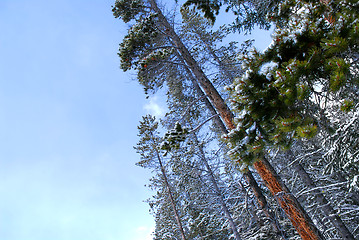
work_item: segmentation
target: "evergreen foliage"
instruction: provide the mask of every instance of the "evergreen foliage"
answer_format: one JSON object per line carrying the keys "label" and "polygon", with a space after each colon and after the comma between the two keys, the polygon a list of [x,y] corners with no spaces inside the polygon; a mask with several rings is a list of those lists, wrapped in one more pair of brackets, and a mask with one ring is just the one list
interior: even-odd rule
{"label": "evergreen foliage", "polygon": [[[238,114],[236,121],[238,127],[227,136],[232,149],[230,153],[234,158],[241,157],[245,165],[249,165],[263,154],[263,149],[267,146],[278,145],[287,149],[295,138],[310,138],[314,136],[318,129],[322,130],[325,124],[319,113],[323,107],[314,103],[311,99],[317,95],[324,96],[328,94],[334,94],[339,100],[346,101],[344,109],[348,108],[348,103],[352,101],[357,102],[357,96],[358,78],[356,66],[350,63],[354,60],[350,54],[352,52],[358,52],[358,5],[356,1],[331,1],[331,5],[326,5],[319,2],[285,1],[280,4],[280,11],[272,16],[286,24],[284,28],[277,28],[273,36],[273,42],[263,53],[253,50],[250,56],[244,56],[244,68],[247,69],[245,74],[227,89],[231,92],[231,100],[233,108]],[[288,12],[293,13],[287,17]]]}
{"label": "evergreen foliage", "polygon": [[280,1],[276,0],[225,0],[199,1],[187,0],[183,6],[188,6],[193,5],[204,13],[204,17],[214,22],[218,14],[221,7],[226,6],[225,11],[227,12],[231,11],[235,15],[235,19],[232,23],[228,24],[228,29],[231,29],[233,31],[243,32],[247,33],[252,31],[256,26],[263,29],[270,29],[270,21],[267,16],[269,14],[274,12],[278,10],[278,5]]}
{"label": "evergreen foliage", "polygon": [[158,23],[158,18],[156,13],[152,11],[149,5],[146,1],[140,1],[134,0],[132,1],[117,1],[113,9],[114,16],[121,19],[125,22],[133,20],[138,20],[129,29],[127,34],[124,38],[120,45],[118,55],[121,60],[121,69],[127,71],[132,69],[137,71],[137,77],[139,81],[144,87],[146,95],[150,91],[155,92],[162,87],[165,80],[163,79],[169,79],[166,75],[168,68],[174,68],[168,64],[160,64],[173,57],[173,48],[168,40],[164,30]]}
{"label": "evergreen foliage", "polygon": [[[279,193],[271,198],[267,207],[274,215],[275,220],[257,206],[256,198],[236,166],[245,172],[256,160],[269,155],[277,169],[308,211],[325,238],[337,238],[341,236],[329,220],[335,215],[340,216],[353,234],[359,235],[356,218],[359,214],[358,173],[358,94],[359,61],[358,2],[353,0],[323,2],[286,0],[281,2],[275,0],[223,1],[208,0],[196,1],[189,0],[181,9],[182,23],[176,23],[173,18],[168,18],[179,35],[175,36],[164,22],[163,17],[154,10],[156,2],[151,0],[117,1],[113,8],[114,16],[132,24],[120,47],[121,68],[125,71],[135,70],[139,81],[144,87],[146,94],[155,92],[163,87],[167,94],[168,114],[158,123],[153,116],[144,116],[139,126],[139,143],[135,148],[142,158],[136,165],[150,169],[155,173],[148,186],[156,193],[148,202],[154,215],[156,224],[154,239],[300,239],[275,199],[286,195]],[[215,138],[219,131],[205,123],[219,114],[208,109],[209,102],[196,81],[196,76],[173,39],[180,36],[190,53],[217,88],[222,90],[225,84],[230,84],[225,92],[219,91],[224,98],[229,93],[232,107],[236,115],[234,121],[237,127],[223,137],[230,149],[229,154],[238,165],[233,165],[226,153],[229,149]],[[250,31],[256,24],[265,28],[271,23],[276,26],[272,44],[262,53],[255,50],[249,51],[250,42],[238,47],[237,42],[221,43],[228,36],[227,26],[212,31],[212,23],[222,4],[237,15],[236,22],[230,25],[240,31]],[[318,207],[318,192],[327,198],[336,212],[330,215],[321,210],[325,205]],[[312,177],[317,186],[304,181],[298,171],[294,172],[292,166],[302,167],[307,177]],[[192,4],[205,11],[205,18],[187,6]],[[269,223],[275,221],[283,232],[281,236]],[[168,131],[164,135],[158,130],[160,126]],[[290,149],[296,157],[277,148],[284,150]],[[241,59],[236,58],[241,52]]]}
{"label": "evergreen foliage", "polygon": [[115,17],[117,18],[121,17],[124,22],[127,23],[135,18],[143,9],[144,5],[143,6],[143,1],[139,0],[118,0],[115,2],[115,6],[112,6],[112,10]]}

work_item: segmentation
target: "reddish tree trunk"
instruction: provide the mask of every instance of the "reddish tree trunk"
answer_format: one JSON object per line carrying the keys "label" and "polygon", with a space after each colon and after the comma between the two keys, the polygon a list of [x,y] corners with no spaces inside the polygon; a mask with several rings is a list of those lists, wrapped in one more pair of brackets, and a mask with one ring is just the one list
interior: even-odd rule
{"label": "reddish tree trunk", "polygon": [[[266,159],[262,159],[254,164],[255,168],[268,188],[275,197],[280,205],[284,210],[301,237],[305,240],[319,240],[323,239],[319,231],[297,200],[290,192],[288,188],[284,184],[276,173],[274,169]],[[165,17],[160,9],[159,9],[155,0],[149,0],[152,8],[158,15],[160,21],[166,29],[173,43],[174,44],[201,87],[212,104],[221,117],[228,129],[234,129],[235,127],[232,121],[233,115],[219,93],[204,73],[190,53]]]}
{"label": "reddish tree trunk", "polygon": [[254,163],[254,166],[256,170],[281,207],[285,212],[295,228],[303,240],[317,240],[324,239],[319,231],[315,226],[311,219],[306,212],[302,207],[296,198],[289,190],[282,181],[268,161],[264,157],[262,160]]}

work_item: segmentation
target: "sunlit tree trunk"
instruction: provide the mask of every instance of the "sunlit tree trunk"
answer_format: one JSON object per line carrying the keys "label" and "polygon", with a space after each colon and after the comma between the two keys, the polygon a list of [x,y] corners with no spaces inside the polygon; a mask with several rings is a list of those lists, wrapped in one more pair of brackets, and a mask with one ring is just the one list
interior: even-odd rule
{"label": "sunlit tree trunk", "polygon": [[[246,180],[254,194],[260,207],[260,208],[264,213],[270,220],[275,231],[279,234],[283,235],[280,228],[279,224],[276,220],[275,216],[269,209],[268,203],[252,173],[248,168],[243,174]],[[210,112],[213,116],[217,115],[217,111],[216,110],[203,92],[202,90],[196,81],[191,76],[191,74],[190,70],[186,68],[190,77],[191,78],[192,78],[192,82],[197,93],[203,100],[206,106]],[[217,126],[220,130],[222,134],[227,134],[228,132],[227,128],[226,127],[220,117],[215,117],[214,119]]]}
{"label": "sunlit tree trunk", "polygon": [[[283,209],[301,237],[306,240],[315,240],[323,239],[321,234],[305,211],[277,174],[274,169],[267,160],[264,158],[254,163],[254,167],[259,174],[266,185]],[[199,84],[224,122],[228,129],[234,129],[235,127],[232,121],[233,115],[218,92],[193,58],[190,53],[163,14],[157,5],[156,0],[148,0],[152,8],[158,15],[160,21],[166,29],[173,43],[196,78]]]}

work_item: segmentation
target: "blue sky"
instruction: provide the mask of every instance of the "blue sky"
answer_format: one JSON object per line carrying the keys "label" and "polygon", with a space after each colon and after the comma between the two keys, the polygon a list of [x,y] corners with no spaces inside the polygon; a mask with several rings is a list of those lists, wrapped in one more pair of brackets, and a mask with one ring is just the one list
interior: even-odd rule
{"label": "blue sky", "polygon": [[114,0],[0,0],[0,240],[148,240],[153,226],[153,221],[144,202],[151,194],[144,186],[151,173],[133,165],[139,160],[132,147],[137,141],[137,124],[143,115],[149,112],[158,114],[162,111],[157,104],[160,101],[156,97],[146,100],[141,87],[133,80],[131,74],[123,73],[119,68],[119,59],[116,54],[118,46],[127,30],[124,24],[112,16],[111,9]]}
{"label": "blue sky", "polygon": [[145,99],[142,89],[131,79],[131,75],[123,73],[119,68],[119,59],[116,55],[119,43],[126,32],[126,26],[112,17],[111,8],[113,0],[0,0],[0,199],[0,240],[7,240],[113,240],[144,240],[150,231],[153,223],[146,204],[142,201],[150,196],[144,185],[147,181],[149,173],[133,164],[139,159],[131,147],[137,142],[137,124],[143,114],[151,110],[151,106]]}

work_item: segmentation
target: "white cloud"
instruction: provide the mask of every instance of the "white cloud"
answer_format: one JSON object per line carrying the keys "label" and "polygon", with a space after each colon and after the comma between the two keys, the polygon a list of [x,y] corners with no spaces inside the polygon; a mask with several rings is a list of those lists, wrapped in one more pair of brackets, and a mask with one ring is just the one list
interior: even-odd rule
{"label": "white cloud", "polygon": [[149,98],[149,103],[145,104],[144,107],[143,107],[146,112],[157,117],[163,117],[165,113],[164,107],[163,109],[160,105],[159,106],[158,100],[156,96]]}
{"label": "white cloud", "polygon": [[145,226],[141,226],[136,229],[136,233],[134,239],[132,240],[151,240],[153,239],[153,235],[152,234],[154,231],[154,227]]}

